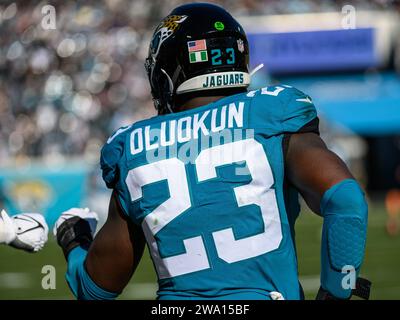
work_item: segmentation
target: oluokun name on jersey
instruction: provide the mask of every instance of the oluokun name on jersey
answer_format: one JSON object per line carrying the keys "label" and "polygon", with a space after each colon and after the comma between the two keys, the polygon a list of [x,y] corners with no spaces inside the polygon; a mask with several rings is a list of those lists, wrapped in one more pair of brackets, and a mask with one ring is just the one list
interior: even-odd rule
{"label": "oluokun name on jersey", "polygon": [[[238,128],[243,128],[243,115],[245,106],[245,102],[239,102],[237,103],[231,103],[220,108],[215,108],[177,119],[161,122],[160,127],[153,127],[150,125],[143,127],[139,127],[133,130],[130,136],[130,151],[132,155],[138,154],[144,150],[148,151],[157,149],[160,147],[166,147],[174,145],[176,142],[180,143],[184,143],[194,139],[198,139],[201,134],[207,136],[213,133],[219,132],[225,129]],[[210,122],[210,130],[206,127],[205,122]]]}

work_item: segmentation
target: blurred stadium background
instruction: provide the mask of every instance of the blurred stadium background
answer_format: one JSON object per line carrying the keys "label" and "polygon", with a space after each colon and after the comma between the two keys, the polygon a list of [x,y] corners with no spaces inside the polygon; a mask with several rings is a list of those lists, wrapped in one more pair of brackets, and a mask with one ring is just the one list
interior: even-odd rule
{"label": "blurred stadium background", "polygon": [[[110,194],[102,182],[98,164],[100,148],[110,134],[119,127],[153,115],[154,111],[143,65],[150,37],[155,26],[173,7],[186,2],[170,0],[16,1],[2,1],[0,5],[0,208],[4,207],[12,214],[24,211],[43,213],[51,226],[60,212],[72,206],[88,206],[99,213],[104,221]],[[321,118],[321,133],[328,145],[346,161],[368,192],[370,211],[366,259],[361,273],[373,282],[372,299],[400,299],[400,73],[400,1],[385,1],[243,0],[239,1],[209,1],[221,4],[240,20],[249,34],[252,68],[263,62],[266,66],[253,77],[253,87],[274,83],[291,84],[312,96]],[[4,246],[0,246],[0,299],[72,299],[64,279],[65,261],[51,234],[47,248],[34,256]],[[297,225],[297,236],[300,278],[307,298],[314,298],[319,285],[319,240],[322,220],[304,208]],[[155,297],[156,285],[151,263],[146,253],[137,273],[120,298],[127,299],[146,299]],[[42,290],[43,265],[54,265],[57,271],[57,286],[55,290]],[[55,6],[56,29],[46,29],[42,22],[48,13],[46,5]]]}

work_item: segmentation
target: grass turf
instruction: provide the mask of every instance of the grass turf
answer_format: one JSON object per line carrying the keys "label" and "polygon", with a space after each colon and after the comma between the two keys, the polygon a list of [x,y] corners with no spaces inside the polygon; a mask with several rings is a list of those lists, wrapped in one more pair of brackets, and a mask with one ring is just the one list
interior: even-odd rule
{"label": "grass turf", "polygon": [[[69,299],[73,298],[64,279],[66,265],[61,251],[52,238],[43,250],[36,254],[29,254],[4,246],[0,246],[0,299]],[[368,235],[366,255],[361,275],[372,281],[371,299],[400,299],[400,235],[396,237],[390,237],[385,233],[386,214],[381,206],[370,206]],[[307,299],[314,299],[319,285],[320,253],[320,238],[322,219],[308,212],[304,212],[300,216],[296,226],[296,238],[298,254],[300,279],[304,288]],[[146,252],[135,275],[119,299],[150,299],[155,297],[156,285],[152,262]],[[43,290],[41,285],[43,277],[42,268],[47,265],[53,265],[56,270],[56,289]]]}

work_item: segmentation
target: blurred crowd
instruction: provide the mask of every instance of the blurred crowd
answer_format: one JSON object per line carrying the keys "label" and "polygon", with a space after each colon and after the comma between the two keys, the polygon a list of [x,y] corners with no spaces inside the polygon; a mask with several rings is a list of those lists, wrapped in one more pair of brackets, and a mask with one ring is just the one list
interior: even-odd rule
{"label": "blurred crowd", "polygon": [[[0,1],[0,164],[8,159],[38,156],[50,157],[58,155],[84,155],[87,161],[98,162],[98,152],[107,137],[117,128],[155,114],[143,64],[152,32],[158,21],[177,5],[191,1],[161,0],[113,0],[79,1]],[[244,15],[326,11],[339,10],[343,4],[352,4],[358,7],[378,9],[396,4],[396,1],[340,1],[254,0],[232,1],[212,1],[219,3],[236,16]],[[56,29],[46,30],[41,24],[44,14],[41,9],[48,3],[56,8]]]}

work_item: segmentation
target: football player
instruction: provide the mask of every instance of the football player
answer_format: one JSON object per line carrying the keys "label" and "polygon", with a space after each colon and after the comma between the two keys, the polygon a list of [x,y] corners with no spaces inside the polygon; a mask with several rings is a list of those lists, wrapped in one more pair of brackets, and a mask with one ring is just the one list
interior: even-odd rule
{"label": "football player", "polygon": [[[368,211],[363,191],[341,159],[329,150],[319,136],[317,112],[310,97],[289,85],[271,86],[249,91],[249,46],[243,27],[227,12],[217,5],[196,3],[179,6],[168,15],[155,30],[145,64],[158,116],[121,128],[109,138],[102,150],[101,163],[105,183],[113,190],[107,222],[93,240],[93,230],[85,218],[87,213],[77,210],[75,215],[63,216],[55,231],[68,263],[67,282],[78,299],[114,299],[119,295],[130,279],[140,261],[146,241],[158,276],[158,299],[304,299],[298,277],[294,225],[299,212],[298,193],[302,195],[309,207],[323,218],[321,254],[321,287],[317,299],[350,299],[364,257]],[[346,280],[353,275],[353,282]]]}

